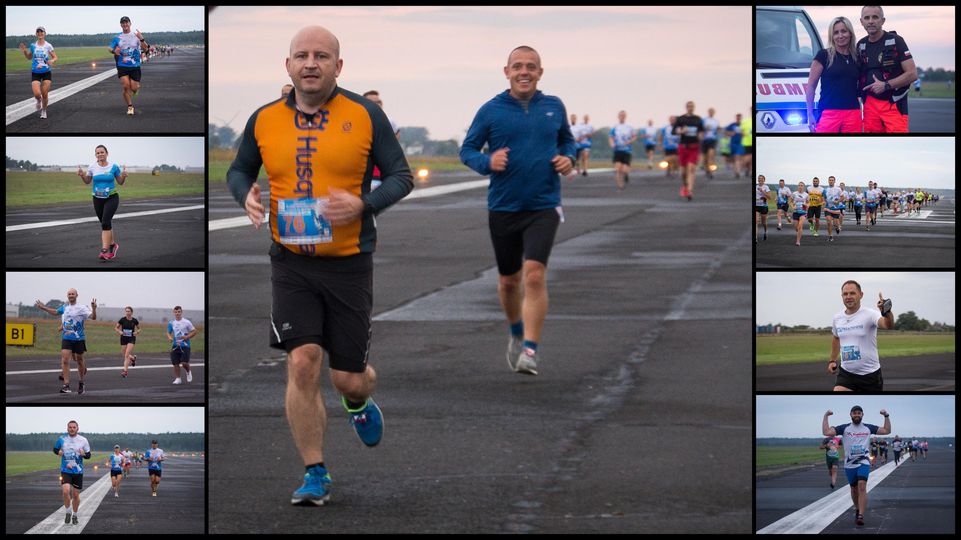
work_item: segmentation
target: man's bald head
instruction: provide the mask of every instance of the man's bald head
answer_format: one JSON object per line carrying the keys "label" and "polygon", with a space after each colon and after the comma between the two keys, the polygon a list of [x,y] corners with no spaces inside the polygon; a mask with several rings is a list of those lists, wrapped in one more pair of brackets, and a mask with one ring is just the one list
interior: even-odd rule
{"label": "man's bald head", "polygon": [[305,50],[306,45],[321,40],[324,44],[333,54],[335,60],[339,58],[339,54],[340,48],[338,39],[328,30],[320,26],[308,26],[298,31],[291,40],[289,53],[292,57],[296,49]]}

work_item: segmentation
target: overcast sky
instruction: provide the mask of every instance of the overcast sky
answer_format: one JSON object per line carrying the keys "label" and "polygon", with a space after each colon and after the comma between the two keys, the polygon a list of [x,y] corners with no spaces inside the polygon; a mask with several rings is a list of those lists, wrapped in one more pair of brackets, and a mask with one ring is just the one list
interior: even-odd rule
{"label": "overcast sky", "polygon": [[290,81],[284,66],[292,36],[309,23],[325,26],[339,38],[344,65],[338,84],[359,94],[374,88],[380,92],[386,112],[399,126],[427,126],[432,139],[456,138],[460,143],[476,111],[487,101],[510,86],[502,73],[511,49],[527,44],[540,52],[544,74],[537,88],[562,99],[569,113],[589,114],[594,127],[614,125],[618,110],[627,110],[629,123],[639,127],[652,117],[657,125],[665,124],[669,115],[683,113],[685,101],[694,100],[701,116],[713,105],[721,121],[732,121],[736,112],[747,113],[751,105],[751,7],[685,7],[503,7],[396,6],[392,7],[218,7],[209,14],[210,120],[219,125],[228,122],[239,133],[252,113],[260,106],[279,97],[281,86]]}
{"label": "overcast sky", "polygon": [[[6,406],[6,433],[13,434],[46,433],[44,432],[66,433],[66,425],[71,420],[77,420],[80,434],[91,433],[154,433],[177,432],[204,433],[204,407],[107,407],[95,406],[73,407],[24,407]],[[159,446],[163,448],[163,441],[158,438]]]}
{"label": "overcast sky", "polygon": [[84,171],[90,165],[96,162],[95,150],[98,145],[104,145],[108,151],[108,161],[114,162],[121,166],[157,166],[164,164],[180,167],[202,167],[205,163],[205,145],[203,137],[134,137],[130,136],[114,137],[105,136],[87,137],[6,137],[6,155],[16,160],[27,160],[40,165],[57,165],[73,167],[83,165]]}
{"label": "overcast sky", "polygon": [[866,187],[868,180],[877,181],[881,187],[919,187],[933,189],[955,189],[955,137],[809,137],[759,137],[756,144],[756,173],[765,175],[768,184],[775,187],[781,177],[794,189],[800,179],[810,186],[813,177],[817,176],[823,186],[827,186],[827,177],[833,175],[849,187]]}
{"label": "overcast sky", "polygon": [[[918,66],[925,68],[931,67],[935,68],[942,67],[949,71],[955,69],[955,6],[893,6],[883,5],[885,20],[883,30],[893,30],[903,37]],[[824,43],[829,43],[827,32],[829,23],[834,17],[841,16],[847,17],[851,21],[854,28],[856,41],[868,35],[859,21],[862,6],[821,6],[805,7]]]}
{"label": "overcast sky", "polygon": [[860,405],[864,411],[864,422],[882,427],[884,419],[879,411],[884,408],[890,415],[892,431],[890,436],[899,435],[902,439],[915,436],[924,437],[955,437],[955,396],[892,395],[870,396],[837,396],[831,395],[809,396],[763,396],[756,396],[756,438],[783,437],[822,437],[822,417],[827,410],[832,410],[834,414],[828,418],[831,427],[850,422],[850,409],[855,405]]}
{"label": "overcast sky", "polygon": [[15,304],[19,302],[32,305],[39,299],[44,303],[52,299],[59,299],[66,302],[67,289],[74,288],[78,291],[78,303],[88,305],[95,297],[99,306],[120,307],[131,305],[136,312],[136,307],[171,307],[178,305],[185,309],[203,310],[205,303],[204,272],[106,272],[8,272],[6,274],[6,302]]}
{"label": "overcast sky", "polygon": [[793,326],[801,324],[817,327],[830,327],[834,315],[845,308],[841,300],[841,285],[851,278],[860,284],[864,293],[862,305],[876,307],[879,291],[892,300],[892,310],[896,316],[912,310],[920,317],[932,322],[942,322],[955,325],[955,278],[953,272],[875,272],[853,271],[809,272],[759,272],[755,274],[757,324],[784,324]]}
{"label": "overcast sky", "polygon": [[[48,34],[92,34],[121,32],[120,20],[124,15],[131,19],[132,31],[139,29],[144,34],[163,31],[204,31],[204,22],[205,10],[203,6],[176,6],[172,7],[127,5],[108,7],[84,6],[48,6],[34,3],[28,6],[6,6],[6,36],[34,35],[37,26],[43,26]],[[52,44],[56,47],[57,43],[51,39]]]}

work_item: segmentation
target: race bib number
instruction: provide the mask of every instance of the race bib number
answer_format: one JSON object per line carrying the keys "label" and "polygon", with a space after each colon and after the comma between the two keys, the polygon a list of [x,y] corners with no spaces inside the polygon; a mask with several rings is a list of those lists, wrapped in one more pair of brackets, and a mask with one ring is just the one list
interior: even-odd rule
{"label": "race bib number", "polygon": [[860,361],[861,357],[859,347],[855,346],[843,346],[841,352],[842,362]]}
{"label": "race bib number", "polygon": [[288,199],[278,201],[278,210],[277,223],[280,242],[284,244],[305,245],[324,243],[329,243],[333,241],[332,227],[327,219],[323,216],[328,200],[324,198],[313,199],[306,198],[300,199]]}
{"label": "race bib number", "polygon": [[698,132],[698,127],[696,126],[685,126],[684,130],[684,134],[689,137],[696,137]]}
{"label": "race bib number", "polygon": [[103,187],[94,187],[94,195],[99,198],[105,198],[109,196],[111,189],[108,185]]}
{"label": "race bib number", "polygon": [[132,336],[133,329],[123,329],[123,336],[130,337]]}
{"label": "race bib number", "polygon": [[862,445],[852,445],[851,451],[851,455],[853,456],[858,455],[862,455],[867,453],[865,449]]}

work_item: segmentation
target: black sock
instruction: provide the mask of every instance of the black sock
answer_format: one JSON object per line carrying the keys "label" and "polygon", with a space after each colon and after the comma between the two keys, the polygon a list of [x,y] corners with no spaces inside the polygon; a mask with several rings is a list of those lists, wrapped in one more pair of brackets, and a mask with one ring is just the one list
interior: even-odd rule
{"label": "black sock", "polygon": [[346,403],[349,409],[355,411],[364,407],[366,403],[366,399],[362,402],[354,402],[350,400],[345,398]]}
{"label": "black sock", "polygon": [[317,463],[305,466],[306,471],[309,472],[311,468],[318,467],[325,468],[324,462],[319,462],[321,463]]}

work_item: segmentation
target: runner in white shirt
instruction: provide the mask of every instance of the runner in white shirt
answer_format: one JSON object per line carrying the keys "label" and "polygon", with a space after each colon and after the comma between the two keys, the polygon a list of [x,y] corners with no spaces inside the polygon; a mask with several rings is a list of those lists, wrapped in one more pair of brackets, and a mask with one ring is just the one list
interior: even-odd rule
{"label": "runner in white shirt", "polygon": [[765,183],[765,175],[759,175],[755,190],[755,232],[754,237],[756,245],[758,241],[758,226],[759,222],[763,222],[764,233],[763,240],[767,239],[767,218],[770,194],[771,190]]}
{"label": "runner in white shirt", "polygon": [[631,169],[632,146],[637,137],[634,128],[625,122],[627,114],[626,111],[621,110],[618,114],[618,123],[611,130],[609,136],[609,143],[614,152],[613,157],[613,161],[615,165],[615,179],[618,190],[623,190],[625,186],[629,181],[629,173]]}
{"label": "runner in white shirt", "polygon": [[578,158],[577,162],[582,176],[587,176],[587,172],[590,153],[592,146],[592,139],[594,131],[594,127],[589,123],[589,115],[585,114],[583,123],[579,125],[579,132],[575,134],[575,139],[577,143]]}
{"label": "runner in white shirt", "polygon": [[793,223],[789,208],[789,200],[791,197],[792,192],[790,188],[785,185],[784,179],[779,179],[779,186],[776,193],[777,198],[776,200],[778,212],[778,221],[777,230],[782,230],[782,218],[786,216],[788,225]]}
{"label": "runner in white shirt", "polygon": [[864,526],[863,518],[867,505],[867,482],[871,468],[869,454],[869,441],[871,435],[887,435],[891,433],[891,423],[887,411],[883,409],[879,412],[885,419],[883,427],[862,423],[863,415],[863,409],[856,404],[850,411],[851,423],[830,427],[827,418],[834,413],[830,410],[826,411],[822,420],[822,432],[825,437],[841,436],[845,455],[845,472],[847,476],[855,509],[855,521],[858,526]]}
{"label": "runner in white shirt", "polygon": [[[708,117],[702,119],[704,130],[704,136],[702,142],[702,151],[704,155],[703,167],[708,177],[713,179],[713,169],[716,168],[715,163],[716,148],[718,139],[717,134],[719,127],[719,122],[714,116],[715,112],[715,108],[708,108]],[[779,215],[779,225],[778,229],[780,230],[780,212]]]}
{"label": "runner in white shirt", "polygon": [[87,370],[83,356],[87,349],[85,340],[84,323],[85,319],[96,320],[96,299],[92,299],[90,307],[83,305],[77,304],[78,292],[72,288],[67,291],[68,302],[60,305],[57,309],[47,308],[40,300],[36,300],[36,307],[51,315],[60,315],[62,320],[61,360],[62,372],[60,378],[64,383],[59,393],[70,393],[70,361],[72,357],[78,364],[79,383],[78,394],[83,394],[85,390],[85,377]]}
{"label": "runner in white shirt", "polygon": [[879,203],[880,191],[876,189],[876,183],[869,181],[868,188],[865,192],[866,220],[866,230],[871,230],[871,226],[876,224],[877,212],[877,207]]}
{"label": "runner in white shirt", "polygon": [[175,306],[173,311],[175,319],[168,322],[168,327],[166,332],[168,341],[171,341],[171,346],[170,357],[176,377],[172,384],[178,385],[182,383],[180,375],[180,369],[181,365],[185,369],[187,382],[192,382],[192,375],[189,364],[191,347],[190,344],[190,339],[197,335],[198,331],[187,318],[183,318],[181,306]]}
{"label": "runner in white shirt", "polygon": [[[86,438],[78,434],[79,427],[76,421],[71,420],[67,425],[67,434],[60,436],[53,449],[53,453],[61,457],[60,476],[62,495],[64,506],[66,513],[65,524],[71,524],[78,525],[78,512],[80,504],[80,493],[83,488],[83,475],[84,471],[83,460],[91,458],[91,451],[89,443]],[[71,514],[71,501],[72,503],[72,517]]]}
{"label": "runner in white shirt", "polygon": [[829,243],[834,241],[834,232],[839,230],[839,225],[843,200],[842,190],[835,186],[836,179],[833,175],[828,177],[829,186],[824,189],[825,205],[825,212],[827,220],[827,224]]}
{"label": "runner in white shirt", "polygon": [[647,125],[639,130],[642,135],[643,135],[646,154],[648,162],[648,169],[653,170],[655,166],[653,159],[655,149],[657,145],[658,128],[653,125],[653,120],[649,119]]}
{"label": "runner in white shirt", "polygon": [[[877,346],[877,328],[894,329],[894,316],[891,310],[891,301],[885,299],[879,291],[878,310],[860,306],[863,295],[860,284],[853,280],[848,280],[842,285],[841,292],[845,309],[834,316],[832,326],[833,342],[828,372],[838,376],[833,391],[883,392],[883,380]],[[840,365],[837,360],[840,354]]]}
{"label": "runner in white shirt", "polygon": [[796,246],[800,246],[800,240],[803,232],[804,222],[807,215],[809,196],[806,191],[804,182],[802,180],[798,185],[797,191],[792,193],[789,202],[794,206],[793,215],[796,234]]}
{"label": "runner in white shirt", "polygon": [[850,197],[849,193],[846,188],[844,182],[840,182],[839,185],[841,192],[841,196],[839,205],[840,213],[840,218],[837,224],[837,229],[836,231],[839,235],[843,228],[843,221]]}
{"label": "runner in white shirt", "polygon": [[145,452],[145,458],[148,463],[148,474],[151,484],[152,497],[156,497],[162,475],[162,463],[165,459],[165,454],[163,450],[157,447],[158,442],[155,438],[151,443],[151,448]]}

